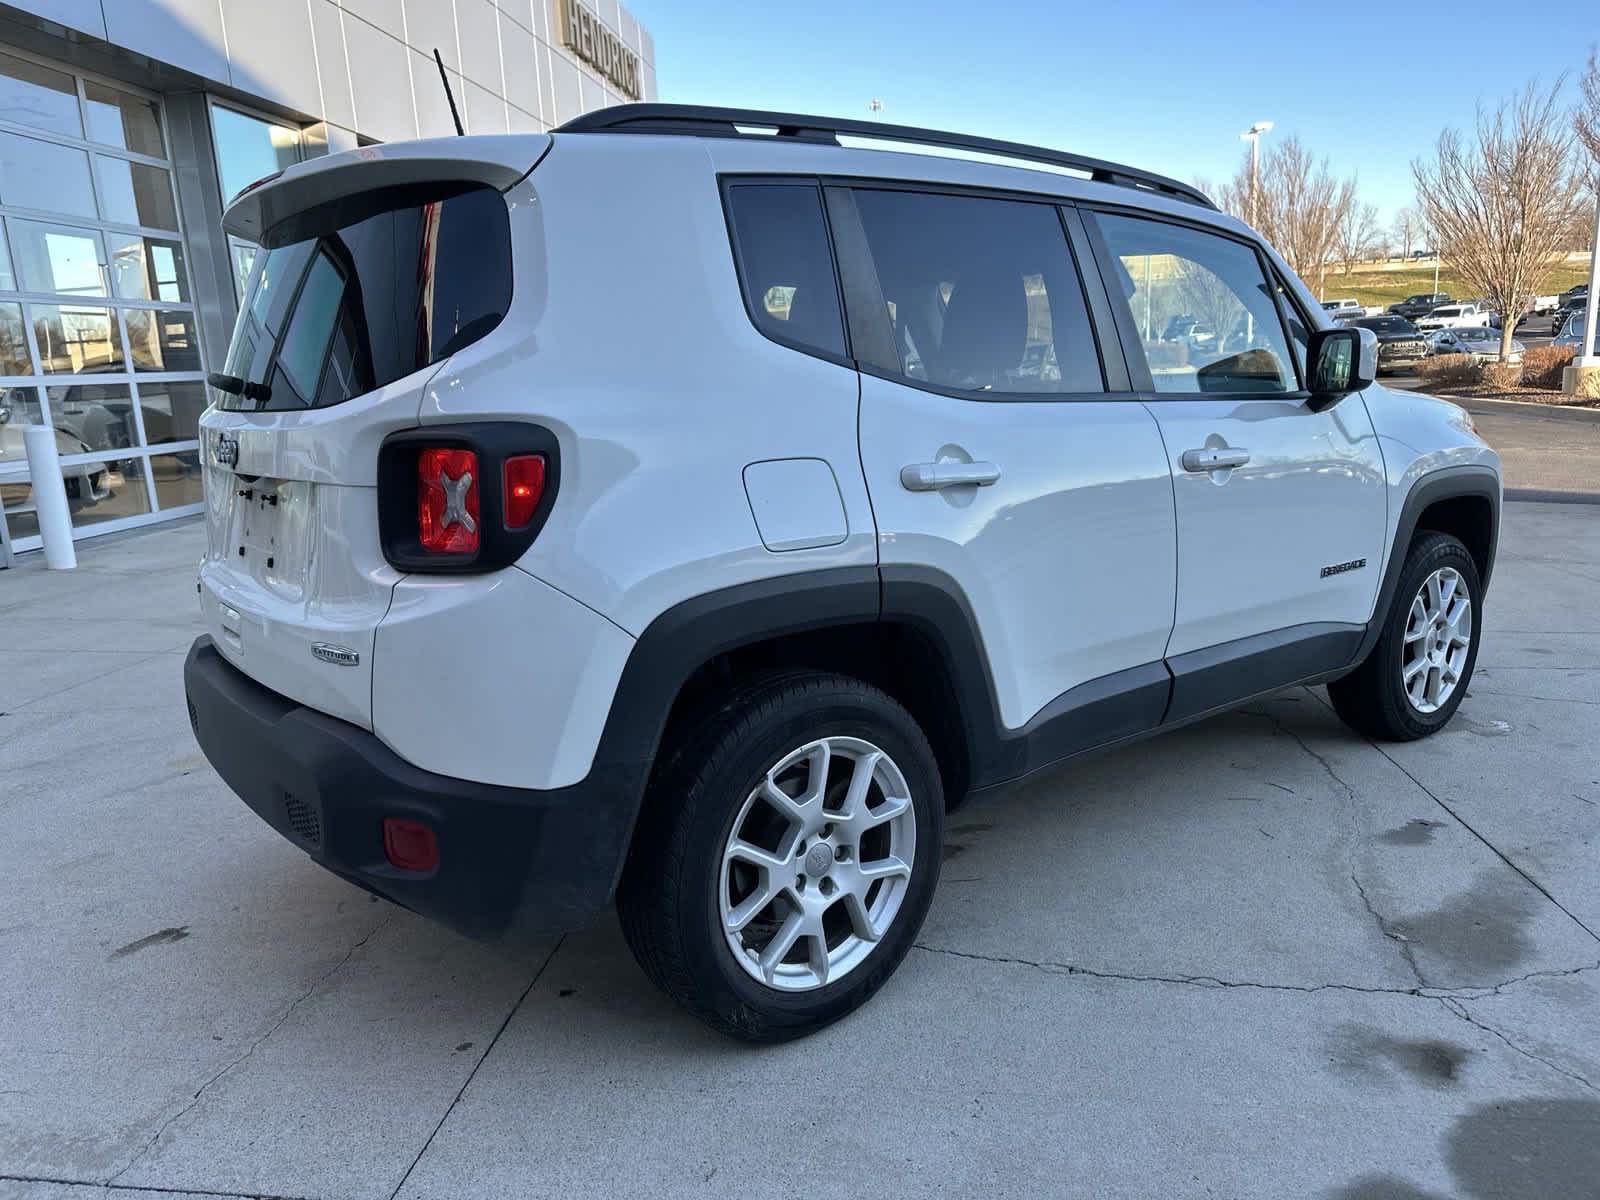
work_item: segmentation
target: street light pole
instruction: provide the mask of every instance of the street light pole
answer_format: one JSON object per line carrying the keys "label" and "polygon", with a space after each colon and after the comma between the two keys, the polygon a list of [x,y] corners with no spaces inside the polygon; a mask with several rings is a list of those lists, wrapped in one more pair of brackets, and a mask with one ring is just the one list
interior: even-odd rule
{"label": "street light pole", "polygon": [[1259,141],[1260,135],[1271,130],[1274,123],[1270,121],[1259,121],[1240,134],[1240,138],[1249,142],[1251,147],[1250,177],[1248,206],[1249,210],[1249,223],[1254,227],[1258,220],[1258,197],[1259,191],[1258,174]]}

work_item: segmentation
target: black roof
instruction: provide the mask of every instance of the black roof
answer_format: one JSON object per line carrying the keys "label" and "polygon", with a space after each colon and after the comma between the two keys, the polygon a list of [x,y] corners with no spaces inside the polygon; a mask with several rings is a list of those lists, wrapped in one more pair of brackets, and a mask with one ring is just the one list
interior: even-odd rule
{"label": "black roof", "polygon": [[723,107],[643,103],[610,106],[583,115],[556,128],[555,133],[638,133],[730,138],[749,137],[838,145],[838,135],[956,149],[1064,167],[1084,172],[1091,180],[1134,188],[1215,209],[1215,205],[1199,189],[1163,176],[1124,165],[1054,149],[936,130],[866,121]]}

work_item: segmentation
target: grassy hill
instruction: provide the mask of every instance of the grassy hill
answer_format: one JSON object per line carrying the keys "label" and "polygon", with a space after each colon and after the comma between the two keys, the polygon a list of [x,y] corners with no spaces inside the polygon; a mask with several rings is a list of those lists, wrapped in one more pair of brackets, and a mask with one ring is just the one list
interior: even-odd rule
{"label": "grassy hill", "polygon": [[[1434,291],[1434,269],[1431,263],[1425,267],[1407,266],[1398,269],[1384,269],[1382,264],[1365,264],[1356,266],[1347,274],[1332,270],[1325,280],[1325,299],[1356,298],[1363,306],[1388,305],[1403,300],[1410,295]],[[1587,262],[1570,261],[1554,269],[1541,290],[1541,294],[1556,294],[1588,279]],[[1439,273],[1439,290],[1459,299],[1473,298],[1473,290],[1446,266]]]}

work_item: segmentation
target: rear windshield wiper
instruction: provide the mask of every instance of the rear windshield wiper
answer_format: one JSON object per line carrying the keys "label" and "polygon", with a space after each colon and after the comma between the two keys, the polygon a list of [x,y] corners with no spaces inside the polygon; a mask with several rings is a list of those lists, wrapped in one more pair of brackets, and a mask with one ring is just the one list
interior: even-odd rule
{"label": "rear windshield wiper", "polygon": [[272,389],[266,384],[246,380],[236,376],[214,372],[207,375],[207,384],[222,391],[259,402],[265,402],[270,399]]}

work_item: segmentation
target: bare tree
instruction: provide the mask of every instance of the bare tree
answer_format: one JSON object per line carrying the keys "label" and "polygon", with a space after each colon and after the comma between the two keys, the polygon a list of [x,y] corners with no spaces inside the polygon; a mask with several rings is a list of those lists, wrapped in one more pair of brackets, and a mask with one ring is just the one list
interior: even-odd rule
{"label": "bare tree", "polygon": [[1260,160],[1255,200],[1252,207],[1249,156],[1246,152],[1236,175],[1211,193],[1219,206],[1251,223],[1278,250],[1290,267],[1321,296],[1329,263],[1339,255],[1339,228],[1355,204],[1355,181],[1335,179],[1325,158],[1317,160],[1294,135],[1264,151]]}
{"label": "bare tree", "polygon": [[1560,81],[1548,91],[1531,82],[1517,97],[1491,112],[1479,111],[1474,137],[1465,139],[1453,129],[1441,132],[1433,158],[1412,163],[1420,208],[1436,235],[1435,249],[1502,314],[1501,363],[1509,360],[1516,321],[1566,252],[1565,244],[1579,199],[1581,176],[1573,167],[1575,128],[1557,103]]}
{"label": "bare tree", "polygon": [[1576,116],[1576,127],[1579,139],[1587,153],[1591,177],[1596,187],[1600,189],[1600,51],[1591,48],[1586,66],[1579,80],[1581,99]]}
{"label": "bare tree", "polygon": [[1421,216],[1415,207],[1408,206],[1401,209],[1396,215],[1393,228],[1393,239],[1400,246],[1402,258],[1410,258],[1414,245],[1420,245],[1423,231]]}
{"label": "bare tree", "polygon": [[1377,211],[1374,205],[1351,203],[1342,214],[1336,231],[1336,246],[1344,275],[1348,274],[1354,265],[1373,250],[1378,240]]}

